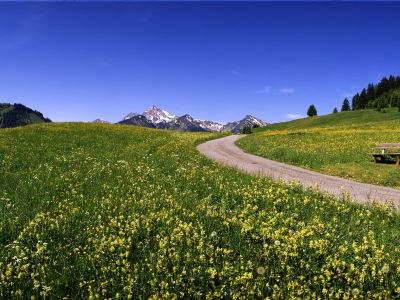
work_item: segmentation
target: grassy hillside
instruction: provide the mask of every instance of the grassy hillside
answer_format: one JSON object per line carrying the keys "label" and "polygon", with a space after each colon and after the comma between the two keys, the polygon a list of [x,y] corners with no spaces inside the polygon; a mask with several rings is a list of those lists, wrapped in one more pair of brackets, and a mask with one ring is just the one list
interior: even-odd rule
{"label": "grassy hillside", "polygon": [[371,153],[376,152],[375,143],[400,143],[400,113],[397,108],[389,108],[382,112],[368,110],[345,112],[323,116],[302,119],[268,126],[255,130],[256,133],[238,141],[238,145],[249,152],[276,160],[316,170],[325,173],[369,183],[395,187],[400,187],[400,170],[398,166],[391,164],[373,164]]}
{"label": "grassy hillside", "polygon": [[52,299],[207,298],[341,298],[394,298],[400,296],[400,250],[397,245],[400,238],[400,216],[388,209],[360,206],[308,191],[302,191],[298,186],[272,182],[265,178],[255,178],[218,165],[200,156],[195,149],[195,144],[220,135],[207,133],[184,133],[127,126],[95,124],[48,124],[0,130],[0,168],[2,172],[0,183],[0,299]]}
{"label": "grassy hillside", "polygon": [[317,116],[309,118],[305,118],[292,121],[273,124],[253,130],[256,132],[271,131],[278,130],[307,129],[319,127],[325,128],[328,127],[361,129],[372,126],[375,124],[388,124],[394,122],[396,125],[400,120],[400,114],[397,108],[387,108],[383,111],[369,110],[363,110],[343,112],[321,116]]}
{"label": "grassy hillside", "polygon": [[46,118],[39,112],[31,109],[20,104],[12,104],[0,103],[0,128],[9,128],[28,125],[33,124],[48,122],[50,122],[50,119]]}

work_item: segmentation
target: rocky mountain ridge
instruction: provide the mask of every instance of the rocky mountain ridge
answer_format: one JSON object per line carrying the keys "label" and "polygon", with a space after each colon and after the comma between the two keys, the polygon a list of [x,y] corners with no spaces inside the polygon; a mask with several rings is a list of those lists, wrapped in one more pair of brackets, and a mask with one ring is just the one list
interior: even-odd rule
{"label": "rocky mountain ridge", "polygon": [[131,112],[127,115],[118,123],[121,124],[133,125],[152,128],[168,129],[185,131],[202,132],[217,132],[230,131],[234,133],[238,133],[241,132],[244,126],[248,126],[253,127],[254,125],[263,126],[267,125],[267,123],[251,115],[246,115],[242,120],[226,123],[228,124],[222,124],[217,122],[206,120],[201,120],[195,119],[188,114],[181,116],[176,116],[154,105],[152,105],[141,114]]}
{"label": "rocky mountain ridge", "polygon": [[106,120],[99,118],[93,121],[93,123],[110,124],[110,122]]}

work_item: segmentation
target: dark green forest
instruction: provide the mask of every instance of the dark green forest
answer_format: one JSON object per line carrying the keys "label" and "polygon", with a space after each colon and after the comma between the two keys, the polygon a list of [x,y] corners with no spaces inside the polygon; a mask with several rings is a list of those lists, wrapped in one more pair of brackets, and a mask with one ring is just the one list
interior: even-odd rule
{"label": "dark green forest", "polygon": [[363,88],[361,92],[355,94],[352,99],[352,109],[355,110],[370,108],[381,110],[382,108],[393,107],[400,107],[400,76],[395,77],[393,74],[388,77],[383,77],[381,81],[377,84],[370,83],[366,88]]}
{"label": "dark green forest", "polygon": [[31,124],[47,122],[51,122],[51,120],[43,116],[43,114],[35,110],[33,110],[21,104],[0,103],[0,128],[8,128],[28,125]]}

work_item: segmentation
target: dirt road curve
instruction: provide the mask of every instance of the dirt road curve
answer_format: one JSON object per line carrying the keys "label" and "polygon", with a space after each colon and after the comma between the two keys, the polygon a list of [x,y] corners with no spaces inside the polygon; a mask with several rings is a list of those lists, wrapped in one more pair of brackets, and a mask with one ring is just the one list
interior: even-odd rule
{"label": "dirt road curve", "polygon": [[274,161],[246,153],[233,143],[243,136],[237,135],[232,135],[220,139],[209,141],[197,146],[199,152],[211,159],[218,161],[228,166],[235,167],[245,172],[260,175],[266,175],[278,180],[282,179],[286,181],[299,181],[303,186],[315,188],[318,183],[318,190],[337,195],[342,195],[346,192],[359,203],[365,203],[373,200],[383,202],[393,202],[396,206],[400,207],[400,190],[356,182],[332,176],[326,175],[297,167]]}

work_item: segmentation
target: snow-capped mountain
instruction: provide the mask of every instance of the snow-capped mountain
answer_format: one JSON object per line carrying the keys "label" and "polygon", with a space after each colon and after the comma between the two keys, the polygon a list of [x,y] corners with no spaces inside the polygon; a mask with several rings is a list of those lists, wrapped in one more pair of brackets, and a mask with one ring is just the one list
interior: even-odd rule
{"label": "snow-capped mountain", "polygon": [[153,123],[158,124],[156,123],[164,122],[168,123],[175,119],[177,117],[176,116],[166,111],[161,109],[154,105],[152,105],[152,106],[145,110],[143,114],[147,119]]}
{"label": "snow-capped mountain", "polygon": [[198,122],[199,126],[206,130],[207,131],[216,132],[220,132],[222,129],[224,125],[217,122],[210,121],[206,120],[195,120]]}
{"label": "snow-capped mountain", "polygon": [[242,120],[238,121],[231,122],[224,125],[221,131],[230,131],[233,133],[240,133],[243,129],[244,125],[245,126],[253,127],[255,124],[261,127],[267,125],[267,123],[257,118],[250,115],[246,115]]}
{"label": "snow-capped mountain", "polygon": [[138,113],[130,112],[130,113],[126,115],[123,119],[124,120],[126,120],[138,115],[140,115]]}
{"label": "snow-capped mountain", "polygon": [[99,118],[95,120],[94,119],[93,123],[97,123],[110,124],[110,122],[106,120]]}
{"label": "snow-capped mountain", "polygon": [[220,123],[206,120],[198,120],[187,114],[179,117],[172,114],[154,105],[152,105],[142,114],[131,113],[125,116],[123,120],[118,123],[153,128],[167,129],[198,132],[215,132],[230,131],[234,133],[238,133],[242,131],[243,127],[247,125],[251,127],[255,124],[259,126],[265,126],[267,123],[250,115],[246,115],[245,118],[239,121],[231,122],[224,125]]}

